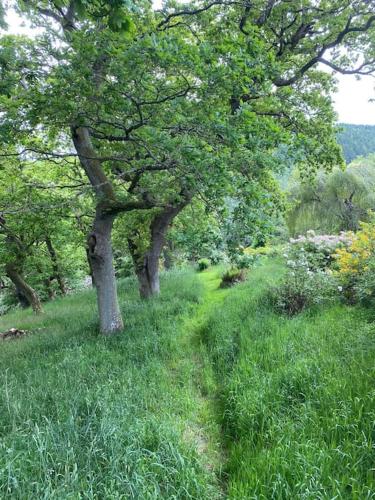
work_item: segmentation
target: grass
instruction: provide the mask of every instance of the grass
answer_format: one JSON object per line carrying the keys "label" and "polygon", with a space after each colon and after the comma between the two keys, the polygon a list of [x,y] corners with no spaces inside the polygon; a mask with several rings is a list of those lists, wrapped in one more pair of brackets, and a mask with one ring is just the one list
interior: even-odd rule
{"label": "grass", "polygon": [[47,304],[45,314],[39,318],[26,311],[9,314],[0,319],[0,331],[14,326],[38,331],[22,340],[2,343],[0,353],[1,398],[0,457],[0,498],[29,499],[122,499],[212,499],[224,497],[234,499],[375,499],[374,457],[375,387],[375,329],[368,313],[364,310],[337,305],[310,311],[291,319],[273,313],[264,299],[267,288],[284,270],[273,260],[251,272],[248,281],[230,289],[218,289],[222,269],[212,268],[197,274],[189,271],[169,273],[163,277],[161,297],[145,302],[138,299],[135,283],[128,280],[119,287],[127,331],[110,339],[98,336],[94,295],[90,291]]}
{"label": "grass", "polygon": [[122,498],[217,498],[221,494],[214,472],[207,469],[191,433],[191,429],[199,428],[197,397],[191,374],[196,369],[193,361],[180,362],[185,356],[180,338],[182,324],[198,306],[203,294],[202,286],[193,273],[171,273],[163,283],[163,297],[143,303],[138,299],[134,282],[121,289],[121,299],[127,330],[123,335],[110,339],[98,337],[96,329],[96,312],[93,293],[85,293],[47,304],[45,316],[39,318],[24,312],[2,318],[1,329],[16,325],[22,328],[46,328],[20,341],[7,342],[1,345],[0,361],[1,365],[0,498],[76,499],[81,498],[115,499]]}
{"label": "grass", "polygon": [[374,455],[375,389],[375,328],[363,310],[338,305],[308,312],[293,319],[287,319],[273,313],[264,300],[266,289],[283,270],[275,262],[253,272],[248,282],[235,288],[221,306],[213,313],[201,332],[216,374],[218,398],[217,413],[220,417],[223,433],[223,443],[227,451],[226,473],[228,478],[227,498],[238,499],[360,499],[375,498]]}

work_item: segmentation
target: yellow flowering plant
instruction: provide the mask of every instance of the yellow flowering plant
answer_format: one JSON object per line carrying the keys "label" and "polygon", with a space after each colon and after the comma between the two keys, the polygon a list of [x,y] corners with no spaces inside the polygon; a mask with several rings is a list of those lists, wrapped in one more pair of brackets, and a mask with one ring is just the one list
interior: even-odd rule
{"label": "yellow flowering plant", "polygon": [[337,249],[334,255],[336,259],[338,271],[340,275],[347,276],[364,272],[367,268],[369,259],[375,256],[375,222],[369,223],[361,223],[361,229],[353,235],[351,244],[347,247]]}
{"label": "yellow flowering plant", "polygon": [[365,223],[361,223],[360,230],[353,235],[352,242],[348,247],[337,249],[334,255],[336,262],[336,272],[344,288],[344,294],[348,300],[352,303],[359,301],[364,302],[372,301],[375,297],[375,219],[371,222]]}

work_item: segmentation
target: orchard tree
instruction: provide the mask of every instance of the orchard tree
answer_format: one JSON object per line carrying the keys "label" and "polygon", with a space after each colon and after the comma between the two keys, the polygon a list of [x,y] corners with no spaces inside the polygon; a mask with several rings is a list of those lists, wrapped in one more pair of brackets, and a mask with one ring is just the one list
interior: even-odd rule
{"label": "orchard tree", "polygon": [[256,186],[265,173],[280,168],[280,159],[274,152],[283,143],[296,163],[311,171],[322,165],[330,167],[342,161],[334,136],[334,116],[329,95],[333,87],[331,76],[315,67],[320,63],[340,72],[365,74],[373,70],[374,51],[373,38],[374,15],[369,1],[305,1],[299,4],[281,0],[245,2],[227,1],[195,2],[183,7],[171,1],[159,12],[154,12],[149,2],[111,2],[76,0],[42,1],[17,1],[19,12],[45,31],[33,41],[12,37],[3,37],[0,58],[2,78],[1,122],[2,142],[15,142],[21,153],[45,159],[77,157],[92,187],[96,205],[94,223],[87,240],[89,257],[97,290],[101,332],[111,333],[122,329],[123,325],[118,303],[111,242],[112,223],[119,214],[144,210],[147,217],[140,217],[141,229],[148,227],[148,245],[137,246],[137,237],[130,238],[141,281],[151,293],[158,290],[157,279],[143,277],[154,273],[167,228],[179,211],[196,197],[215,199],[233,191],[232,178]]}

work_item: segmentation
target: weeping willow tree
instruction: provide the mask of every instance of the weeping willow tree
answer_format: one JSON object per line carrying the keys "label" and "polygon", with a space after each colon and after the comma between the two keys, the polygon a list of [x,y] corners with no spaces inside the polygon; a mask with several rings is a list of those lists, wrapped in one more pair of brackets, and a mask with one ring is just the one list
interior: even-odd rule
{"label": "weeping willow tree", "polygon": [[375,211],[375,155],[371,155],[365,158],[360,158],[351,163],[345,170],[335,169],[330,173],[320,173],[314,183],[306,183],[295,175],[289,183],[289,194],[290,208],[287,214],[287,223],[290,234],[294,236],[305,232],[310,229],[323,233],[333,233],[345,230],[358,230],[359,222],[367,220],[370,209]]}

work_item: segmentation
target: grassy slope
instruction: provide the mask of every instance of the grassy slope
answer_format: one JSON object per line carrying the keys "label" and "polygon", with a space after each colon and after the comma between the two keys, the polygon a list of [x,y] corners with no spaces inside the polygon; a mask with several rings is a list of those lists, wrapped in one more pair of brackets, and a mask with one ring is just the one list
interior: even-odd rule
{"label": "grassy slope", "polygon": [[164,278],[162,298],[145,303],[137,300],[134,283],[120,291],[127,327],[126,334],[113,339],[104,339],[97,336],[95,321],[96,314],[93,294],[87,293],[47,304],[45,317],[36,318],[25,312],[0,318],[0,331],[12,326],[47,329],[22,340],[1,344],[0,357],[1,394],[0,463],[0,497],[21,498],[179,498],[214,499],[224,495],[235,499],[347,498],[358,499],[373,498],[374,482],[373,427],[375,418],[374,389],[374,330],[361,310],[337,306],[289,320],[271,314],[263,300],[263,292],[281,271],[277,263],[270,263],[251,273],[249,281],[230,290],[217,290],[219,270],[212,269],[198,275],[190,273],[173,273]]}
{"label": "grassy slope", "polygon": [[134,282],[127,293],[120,290],[127,330],[124,335],[109,340],[97,336],[95,324],[96,313],[93,293],[86,293],[47,304],[45,317],[36,318],[24,312],[1,318],[0,330],[15,325],[28,328],[47,327],[46,330],[21,340],[1,344],[0,359],[1,392],[0,407],[1,416],[0,439],[0,498],[75,498],[138,498],[217,498],[221,493],[212,467],[197,445],[205,431],[200,415],[199,394],[193,376],[196,371],[196,360],[188,358],[185,351],[186,338],[181,327],[187,324],[202,299],[203,289],[196,275],[189,273],[171,273],[163,284],[163,297],[146,303],[138,300]]}
{"label": "grassy slope", "polygon": [[217,390],[220,397],[218,407],[227,451],[228,497],[239,499],[255,498],[264,499],[323,499],[343,498],[358,499],[375,498],[374,458],[375,384],[375,328],[364,315],[363,311],[339,305],[304,314],[291,320],[272,314],[264,300],[264,291],[280,272],[278,264],[270,264],[253,272],[248,282],[236,288],[209,320],[201,333],[212,361],[217,379]]}

